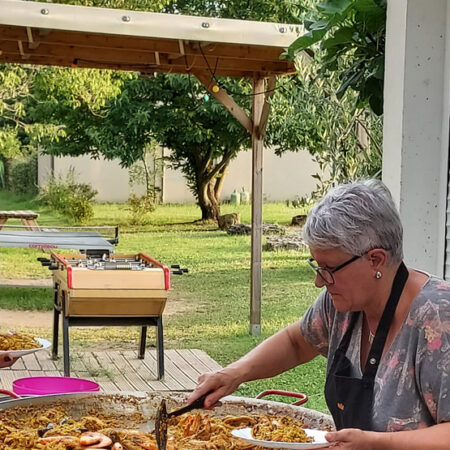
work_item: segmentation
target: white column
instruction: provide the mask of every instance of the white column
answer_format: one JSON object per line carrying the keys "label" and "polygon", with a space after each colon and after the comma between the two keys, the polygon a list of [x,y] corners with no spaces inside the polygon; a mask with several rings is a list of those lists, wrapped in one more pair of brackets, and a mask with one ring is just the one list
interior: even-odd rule
{"label": "white column", "polygon": [[390,189],[399,208],[404,228],[404,240],[405,260],[407,264],[441,276],[443,275],[445,247],[445,220],[448,168],[449,96],[449,71],[448,32],[450,0],[388,0],[384,106],[383,180]]}

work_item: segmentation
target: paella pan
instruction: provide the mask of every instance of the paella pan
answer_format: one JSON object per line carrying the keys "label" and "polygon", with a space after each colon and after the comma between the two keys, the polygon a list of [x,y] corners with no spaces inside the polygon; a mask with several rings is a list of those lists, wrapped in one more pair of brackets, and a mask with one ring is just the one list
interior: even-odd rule
{"label": "paella pan", "polygon": [[[103,393],[86,393],[84,394],[68,394],[10,400],[0,404],[0,447],[5,450],[14,449],[42,449],[53,450],[97,448],[135,450],[156,450],[157,446],[153,432],[156,410],[164,397],[170,410],[185,404],[187,395],[183,393],[137,393],[108,395]],[[222,405],[213,411],[199,411],[183,416],[169,424],[168,450],[189,449],[237,449],[246,450],[262,448],[233,437],[231,430],[251,426],[262,417],[273,416],[282,416],[294,419],[308,428],[327,430],[333,427],[331,417],[309,409],[277,402],[230,396],[225,398]]]}

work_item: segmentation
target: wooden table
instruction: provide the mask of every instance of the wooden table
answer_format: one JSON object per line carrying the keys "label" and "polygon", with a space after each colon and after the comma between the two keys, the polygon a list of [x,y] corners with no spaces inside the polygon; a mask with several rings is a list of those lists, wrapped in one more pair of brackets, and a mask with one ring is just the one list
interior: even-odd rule
{"label": "wooden table", "polygon": [[39,215],[33,211],[29,210],[0,210],[0,231],[8,219],[20,219],[22,223],[26,228],[26,229],[30,231],[35,231],[40,229],[36,221]]}

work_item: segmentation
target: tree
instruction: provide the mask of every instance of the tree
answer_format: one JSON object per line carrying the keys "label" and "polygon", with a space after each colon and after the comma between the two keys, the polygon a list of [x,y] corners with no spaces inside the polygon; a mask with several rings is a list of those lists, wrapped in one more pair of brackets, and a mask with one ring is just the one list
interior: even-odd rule
{"label": "tree", "polygon": [[9,181],[9,168],[11,160],[25,158],[34,150],[41,137],[45,135],[54,138],[60,134],[60,127],[49,124],[45,124],[33,117],[32,112],[36,102],[32,93],[34,82],[39,70],[33,67],[27,66],[0,64],[0,186],[6,186]]}
{"label": "tree", "polygon": [[[246,130],[214,99],[205,100],[205,89],[190,76],[172,75],[157,75],[154,79],[142,78],[129,80],[118,97],[105,108],[106,116],[97,135],[98,146],[106,157],[119,157],[122,163],[128,167],[140,157],[143,143],[155,138],[161,145],[170,149],[172,153],[167,158],[173,168],[181,170],[186,177],[187,183],[197,200],[202,212],[202,220],[216,219],[220,213],[220,195],[226,171],[230,162],[240,150],[249,145],[250,137]],[[236,89],[239,82],[233,82]]]}
{"label": "tree", "polygon": [[[300,52],[306,49],[318,50],[317,57],[322,66],[321,75],[339,72],[341,84],[335,93],[340,100],[349,87],[358,93],[355,103],[355,108],[360,109],[368,105],[376,114],[381,115],[383,110],[384,61],[386,20],[386,0],[328,0],[317,4],[317,12],[314,18],[305,22],[308,33],[296,40],[289,48],[288,56],[292,58]],[[320,43],[320,47],[314,45]]]}
{"label": "tree", "polygon": [[[49,153],[61,155],[74,155],[89,154],[93,157],[103,156],[108,159],[118,159],[125,168],[142,159],[150,142],[156,140],[172,151],[169,161],[173,167],[181,169],[201,208],[203,219],[216,218],[220,212],[219,197],[229,163],[239,151],[250,146],[250,136],[238,122],[213,98],[206,101],[204,88],[191,76],[171,75],[159,75],[153,78],[138,78],[136,74],[82,69],[46,69],[41,72],[35,84],[35,92],[39,102],[34,110],[36,120],[43,117],[61,130],[60,136],[41,137]],[[314,69],[295,78],[281,80],[272,100],[273,112],[265,141],[279,152],[306,149],[313,154],[322,166],[330,166],[332,179],[340,179],[362,173],[374,174],[379,166],[378,125],[364,108],[353,109],[354,94],[345,90],[335,95],[337,76],[332,74],[320,79],[317,75],[317,65],[313,64]],[[221,3],[209,3],[182,0],[167,5],[165,10],[227,17],[236,14],[241,17],[256,19],[263,15],[270,20],[279,20],[277,14],[288,20],[295,13],[303,14],[305,10],[293,5],[289,2],[256,2],[250,10],[246,2],[238,0]],[[251,91],[248,82],[221,78],[221,86],[231,94],[244,110],[250,111]],[[358,126],[366,129],[371,137],[369,146],[361,144],[357,137]]]}

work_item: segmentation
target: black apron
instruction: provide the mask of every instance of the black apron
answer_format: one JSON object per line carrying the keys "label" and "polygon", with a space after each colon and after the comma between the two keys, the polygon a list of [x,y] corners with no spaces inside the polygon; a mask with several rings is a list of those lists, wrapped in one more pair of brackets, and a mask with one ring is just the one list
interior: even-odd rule
{"label": "black apron", "polygon": [[333,417],[337,429],[348,428],[357,428],[363,430],[371,430],[371,423],[374,385],[375,378],[393,316],[408,276],[408,270],[402,261],[397,271],[389,298],[378,326],[375,337],[369,352],[365,369],[362,378],[351,377],[351,363],[346,356],[346,352],[349,345],[354,327],[361,312],[353,313],[349,326],[334,356],[325,384],[325,396],[328,407]]}

